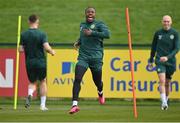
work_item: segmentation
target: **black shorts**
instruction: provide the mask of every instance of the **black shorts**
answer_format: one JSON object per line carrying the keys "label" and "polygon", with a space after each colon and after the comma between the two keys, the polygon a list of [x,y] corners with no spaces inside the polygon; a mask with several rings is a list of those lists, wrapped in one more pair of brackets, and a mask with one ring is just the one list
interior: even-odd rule
{"label": "black shorts", "polygon": [[27,74],[30,82],[33,83],[38,80],[42,81],[43,80],[46,78],[46,68],[31,68],[27,69]]}
{"label": "black shorts", "polygon": [[31,60],[27,60],[26,63],[26,68],[28,77],[30,82],[32,83],[38,80],[40,80],[40,81],[46,78],[46,64],[45,60],[41,59],[29,59]]}

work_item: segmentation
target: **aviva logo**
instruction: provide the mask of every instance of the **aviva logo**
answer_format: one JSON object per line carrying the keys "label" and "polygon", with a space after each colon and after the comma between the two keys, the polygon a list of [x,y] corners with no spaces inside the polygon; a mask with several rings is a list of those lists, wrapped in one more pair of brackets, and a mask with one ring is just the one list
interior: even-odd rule
{"label": "aviva logo", "polygon": [[76,72],[75,71],[75,67],[76,63],[74,62],[62,62],[62,74],[67,74]]}

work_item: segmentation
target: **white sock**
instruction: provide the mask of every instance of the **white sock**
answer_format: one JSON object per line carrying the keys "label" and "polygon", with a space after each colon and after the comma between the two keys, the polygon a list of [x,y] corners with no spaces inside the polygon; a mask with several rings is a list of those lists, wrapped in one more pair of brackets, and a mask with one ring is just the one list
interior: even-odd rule
{"label": "white sock", "polygon": [[161,97],[162,103],[167,103],[166,98],[166,97],[165,93],[161,93],[160,95]]}
{"label": "white sock", "polygon": [[78,105],[78,101],[74,100],[72,106],[77,106]]}
{"label": "white sock", "polygon": [[103,91],[99,92],[98,90],[98,94],[103,94]]}
{"label": "white sock", "polygon": [[28,95],[34,96],[33,95],[34,90],[30,88],[28,90]]}
{"label": "white sock", "polygon": [[166,100],[168,103],[169,96],[166,96]]}
{"label": "white sock", "polygon": [[41,107],[45,107],[46,100],[46,96],[41,96]]}

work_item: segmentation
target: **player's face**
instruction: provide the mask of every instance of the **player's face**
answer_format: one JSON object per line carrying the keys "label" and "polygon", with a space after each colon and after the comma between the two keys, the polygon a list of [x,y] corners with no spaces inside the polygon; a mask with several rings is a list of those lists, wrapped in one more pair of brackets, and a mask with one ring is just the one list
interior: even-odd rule
{"label": "player's face", "polygon": [[95,9],[93,8],[88,8],[85,13],[86,17],[86,20],[89,22],[93,22],[95,18]]}
{"label": "player's face", "polygon": [[169,30],[171,27],[172,21],[170,16],[164,16],[162,22],[163,27],[165,30]]}

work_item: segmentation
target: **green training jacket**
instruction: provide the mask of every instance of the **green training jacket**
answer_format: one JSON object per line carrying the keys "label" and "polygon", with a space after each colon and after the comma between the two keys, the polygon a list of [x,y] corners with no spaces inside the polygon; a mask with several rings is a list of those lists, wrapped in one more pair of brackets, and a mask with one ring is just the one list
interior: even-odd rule
{"label": "green training jacket", "polygon": [[[176,61],[175,55],[176,55],[180,48],[180,45],[178,33],[175,29],[171,28],[168,30],[161,29],[155,32],[153,40],[151,50],[151,54],[150,61],[152,64],[153,60],[153,59],[156,53],[155,62],[157,64],[166,64],[175,65]],[[167,56],[168,57],[168,61],[164,63],[161,63],[159,58],[163,56]]]}
{"label": "green training jacket", "polygon": [[[79,42],[80,46],[79,51],[79,57],[77,58],[81,59],[82,57],[87,58],[102,58],[103,56],[103,42],[106,37],[106,39],[110,38],[110,32],[108,28],[102,21],[96,21],[95,19],[92,23],[84,22],[83,21],[80,25],[80,35]],[[89,36],[87,36],[83,33],[83,29],[90,29],[92,30],[92,34]]]}

